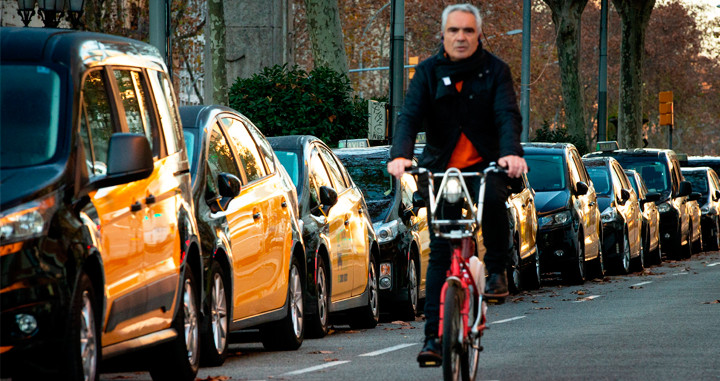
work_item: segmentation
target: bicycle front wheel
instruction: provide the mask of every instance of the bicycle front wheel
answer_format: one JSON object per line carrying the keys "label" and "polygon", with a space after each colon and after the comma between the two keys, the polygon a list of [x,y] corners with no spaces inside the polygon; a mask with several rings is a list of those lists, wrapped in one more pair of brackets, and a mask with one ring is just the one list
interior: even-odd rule
{"label": "bicycle front wheel", "polygon": [[463,345],[464,333],[461,311],[463,299],[462,289],[458,285],[448,284],[444,295],[443,314],[443,329],[442,346],[443,368],[443,376],[444,380],[469,380],[468,358],[467,353]]}

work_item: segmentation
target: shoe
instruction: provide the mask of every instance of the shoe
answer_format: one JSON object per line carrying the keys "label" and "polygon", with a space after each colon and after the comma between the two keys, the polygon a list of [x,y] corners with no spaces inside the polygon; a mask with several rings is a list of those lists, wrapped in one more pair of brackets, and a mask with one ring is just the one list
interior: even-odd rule
{"label": "shoe", "polygon": [[503,302],[505,297],[509,296],[507,279],[505,271],[500,273],[490,273],[488,278],[486,284],[484,295],[488,300],[488,302],[493,302],[494,299],[501,303]]}
{"label": "shoe", "polygon": [[418,362],[420,367],[438,367],[442,365],[442,358],[440,346],[437,337],[432,336],[430,337],[426,337],[424,346],[420,352],[417,357]]}

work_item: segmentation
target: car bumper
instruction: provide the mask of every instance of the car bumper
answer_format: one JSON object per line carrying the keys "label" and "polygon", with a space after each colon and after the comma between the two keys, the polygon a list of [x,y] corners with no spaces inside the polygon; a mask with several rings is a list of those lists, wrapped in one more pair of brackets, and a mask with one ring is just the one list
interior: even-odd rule
{"label": "car bumper", "polygon": [[672,210],[665,213],[661,213],[660,218],[660,234],[661,244],[663,248],[669,250],[676,247],[682,239],[681,232],[679,216],[676,211]]}
{"label": "car bumper", "polygon": [[378,280],[379,296],[381,300],[385,302],[400,301],[408,301],[408,262],[409,262],[407,245],[403,244],[399,237],[394,240],[380,244],[380,251],[379,270],[385,265],[390,265],[389,274],[383,274],[382,269],[378,273]]}
{"label": "car bumper", "polygon": [[624,230],[624,226],[622,221],[611,221],[602,224],[603,229],[602,240],[602,252],[604,259],[612,259],[620,256],[623,252]]}
{"label": "car bumper", "polygon": [[577,246],[577,233],[570,222],[566,225],[547,228],[540,228],[537,233],[540,262],[540,272],[551,272],[560,271],[566,263],[576,260]]}

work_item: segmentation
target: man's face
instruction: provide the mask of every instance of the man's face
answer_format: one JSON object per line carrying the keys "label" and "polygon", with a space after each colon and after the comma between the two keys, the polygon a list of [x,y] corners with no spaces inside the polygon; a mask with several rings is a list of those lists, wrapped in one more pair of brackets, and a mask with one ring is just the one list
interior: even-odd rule
{"label": "man's face", "polygon": [[479,43],[479,33],[476,20],[472,13],[461,11],[454,11],[448,15],[445,29],[443,32],[443,42],[444,48],[451,61],[458,61],[469,57],[477,50]]}

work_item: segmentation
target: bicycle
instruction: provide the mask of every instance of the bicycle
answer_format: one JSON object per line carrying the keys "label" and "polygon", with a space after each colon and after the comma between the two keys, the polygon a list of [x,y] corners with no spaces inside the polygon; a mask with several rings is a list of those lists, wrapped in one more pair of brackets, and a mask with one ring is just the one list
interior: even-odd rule
{"label": "bicycle", "polygon": [[[452,247],[451,254],[451,264],[441,291],[439,332],[438,336],[442,346],[443,376],[445,380],[475,380],[478,367],[479,355],[483,348],[479,343],[486,327],[487,302],[483,297],[485,278],[484,264],[475,254],[474,239],[481,225],[486,181],[486,176],[490,173],[497,173],[506,171],[493,162],[482,172],[462,172],[456,168],[450,168],[442,174],[432,174],[424,168],[414,168],[407,172],[418,176],[418,183],[423,187],[427,186],[428,191],[425,196],[429,198],[428,219],[435,235],[449,239]],[[465,213],[458,219],[435,219],[437,209],[441,199],[452,204],[463,202]],[[473,205],[465,180],[466,177],[480,177],[477,205]],[[436,196],[434,192],[433,178],[443,177]],[[423,175],[429,181],[422,180]]]}

